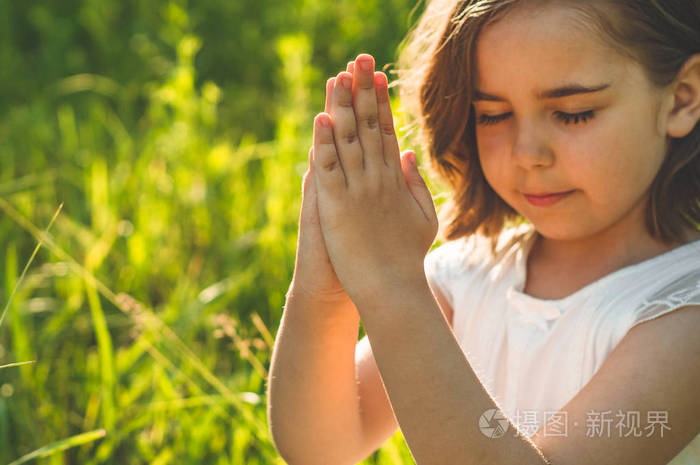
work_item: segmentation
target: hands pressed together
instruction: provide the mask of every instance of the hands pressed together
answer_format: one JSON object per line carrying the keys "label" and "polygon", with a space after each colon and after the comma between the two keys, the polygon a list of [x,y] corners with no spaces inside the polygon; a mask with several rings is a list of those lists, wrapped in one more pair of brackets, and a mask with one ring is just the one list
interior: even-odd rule
{"label": "hands pressed together", "polygon": [[438,221],[430,192],[416,168],[414,152],[407,151],[401,156],[394,128],[389,99],[387,78],[383,72],[374,72],[374,58],[367,54],[360,54],[355,61],[348,64],[348,68],[327,81],[325,111],[317,115],[314,122],[313,146],[309,154],[310,167],[304,177],[296,266],[292,287],[295,293],[305,294],[317,300],[342,301],[350,297],[354,300],[377,296],[388,286],[411,286],[412,282],[424,276],[423,261],[437,233]]}

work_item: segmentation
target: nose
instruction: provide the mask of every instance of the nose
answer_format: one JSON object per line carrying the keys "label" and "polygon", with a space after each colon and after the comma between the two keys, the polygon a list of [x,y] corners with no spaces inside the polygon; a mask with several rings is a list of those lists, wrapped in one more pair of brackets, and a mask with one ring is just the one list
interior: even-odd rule
{"label": "nose", "polygon": [[550,166],[554,163],[554,154],[552,150],[546,133],[546,129],[541,127],[535,123],[521,120],[516,126],[516,130],[512,147],[512,157],[516,163],[526,169]]}

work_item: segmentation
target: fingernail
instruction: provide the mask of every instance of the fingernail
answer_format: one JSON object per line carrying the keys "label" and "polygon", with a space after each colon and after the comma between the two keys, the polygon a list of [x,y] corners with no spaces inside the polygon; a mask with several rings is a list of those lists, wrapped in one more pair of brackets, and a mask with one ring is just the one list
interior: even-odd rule
{"label": "fingernail", "polygon": [[363,71],[370,71],[372,68],[372,64],[371,60],[367,59],[364,59],[359,61],[360,67]]}
{"label": "fingernail", "polygon": [[341,78],[341,83],[346,89],[350,89],[352,84],[350,77],[344,76],[342,77]]}
{"label": "fingernail", "polygon": [[387,78],[385,74],[381,72],[375,72],[375,81],[379,87],[387,87],[388,83]]}
{"label": "fingernail", "polygon": [[416,166],[416,157],[415,153],[411,152],[407,155],[409,160],[409,161],[412,165]]}
{"label": "fingernail", "polygon": [[320,126],[325,127],[329,127],[330,125],[330,123],[327,116],[326,115],[322,115],[318,117]]}

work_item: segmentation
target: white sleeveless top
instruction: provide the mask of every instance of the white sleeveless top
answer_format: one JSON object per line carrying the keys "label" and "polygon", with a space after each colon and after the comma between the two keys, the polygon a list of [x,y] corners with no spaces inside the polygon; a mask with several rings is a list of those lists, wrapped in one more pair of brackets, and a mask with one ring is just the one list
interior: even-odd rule
{"label": "white sleeveless top", "polygon": [[[619,269],[582,288],[563,299],[553,300],[539,299],[523,293],[526,276],[526,258],[537,236],[533,225],[527,223],[504,230],[500,237],[495,258],[491,256],[489,239],[478,235],[447,242],[429,252],[425,259],[425,270],[430,286],[439,290],[453,307],[453,331],[470,364],[500,408],[524,434],[532,436],[552,413],[559,410],[585,386],[615,347],[632,327],[686,305],[700,305],[700,240],[691,242],[639,263]],[[668,465],[700,465],[700,433]],[[661,426],[657,424],[655,429],[643,433],[660,435]],[[639,429],[644,430],[647,418],[640,418]],[[611,437],[620,430],[613,429],[614,419],[609,431]]]}

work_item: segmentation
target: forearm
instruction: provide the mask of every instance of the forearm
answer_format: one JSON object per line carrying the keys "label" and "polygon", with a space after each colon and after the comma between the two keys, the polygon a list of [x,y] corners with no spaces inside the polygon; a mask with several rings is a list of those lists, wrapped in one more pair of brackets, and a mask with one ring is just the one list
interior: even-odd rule
{"label": "forearm", "polygon": [[307,304],[306,300],[289,295],[287,301],[273,351],[269,379],[268,404],[268,420],[275,445],[290,465],[322,463],[354,463],[353,452],[359,450],[361,428],[358,392],[356,383],[354,354],[359,330],[359,315],[349,299],[342,304]]}
{"label": "forearm", "polygon": [[376,302],[370,300],[358,302],[358,309],[369,338],[374,356],[403,434],[418,465],[495,463],[506,464],[544,464],[544,460],[528,440],[511,432],[498,439],[487,438],[479,429],[479,418],[487,410],[498,408],[472,369],[440,310],[427,284],[416,280],[401,290],[388,286],[384,301]]}

